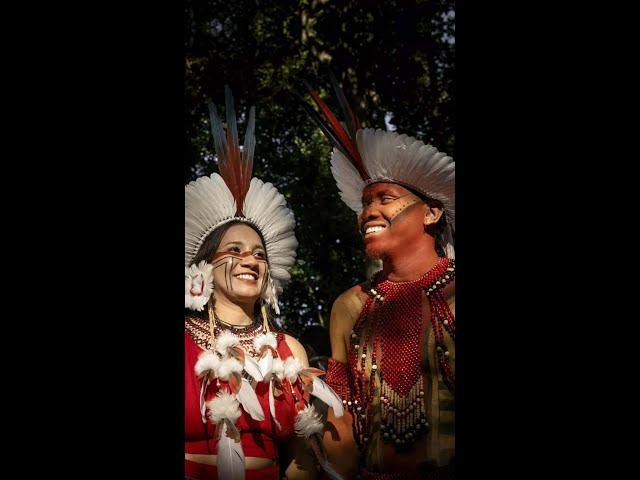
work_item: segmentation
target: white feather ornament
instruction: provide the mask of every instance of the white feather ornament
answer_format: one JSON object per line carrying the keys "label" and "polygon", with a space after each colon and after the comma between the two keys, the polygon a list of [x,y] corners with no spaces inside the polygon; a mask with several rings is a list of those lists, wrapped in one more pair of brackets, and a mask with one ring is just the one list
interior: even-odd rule
{"label": "white feather ornament", "polygon": [[197,311],[202,311],[205,305],[208,301],[213,291],[213,267],[204,260],[197,265],[193,265],[185,269],[185,308]]}
{"label": "white feather ornament", "polygon": [[209,410],[209,418],[213,423],[217,424],[226,418],[233,423],[241,416],[241,412],[239,406],[240,405],[235,396],[229,393],[223,391],[217,393],[216,397],[205,404]]}
{"label": "white feather ornament", "polygon": [[244,378],[242,378],[240,389],[236,395],[238,400],[246,412],[256,421],[261,421],[265,419],[263,410],[254,390],[248,380]]}
{"label": "white feather ornament", "polygon": [[265,381],[269,379],[271,375],[273,364],[274,359],[271,350],[266,350],[260,359],[259,358],[258,364],[261,373]]}
{"label": "white feather ornament", "polygon": [[314,377],[312,383],[312,389],[309,391],[312,395],[317,397],[329,406],[333,408],[334,415],[337,417],[342,417],[344,413],[343,405],[341,400],[334,390],[321,379],[317,377]]}
{"label": "white feather ornament", "polygon": [[259,365],[254,358],[247,354],[245,354],[244,361],[244,369],[255,381],[259,382],[263,380],[264,378]]}
{"label": "white feather ornament", "polygon": [[277,345],[277,341],[276,336],[271,332],[256,336],[253,341],[253,345],[255,350],[260,353],[260,357],[258,363],[263,379],[267,380],[271,372],[273,361],[273,354],[271,349],[276,349]]}
{"label": "white feather ornament", "polygon": [[306,438],[308,443],[315,458],[318,463],[322,468],[329,479],[334,480],[343,480],[341,476],[329,462],[321,440],[324,427],[320,416],[313,405],[307,405],[303,410],[299,411],[295,419],[295,432],[298,436]]}
{"label": "white feather ornament", "polygon": [[276,315],[280,315],[280,310],[278,301],[277,297],[278,293],[276,288],[271,278],[269,278],[269,284],[265,290],[263,297],[268,305],[270,305]]}
{"label": "white feather ornament", "polygon": [[245,457],[240,440],[231,429],[229,423],[225,421],[220,424],[220,434],[217,443],[217,456],[216,460],[217,476],[218,480],[244,480],[245,476]]}
{"label": "white feather ornament", "polygon": [[284,363],[281,358],[277,357],[272,360],[274,361],[273,362],[271,372],[277,379],[281,381],[285,379],[284,370]]}
{"label": "white feather ornament", "polygon": [[320,416],[316,411],[314,405],[307,405],[304,409],[298,412],[295,419],[295,431],[298,436],[308,438],[312,435],[321,433],[324,427]]}
{"label": "white feather ornament", "polygon": [[220,364],[220,360],[217,354],[210,351],[203,351],[199,356],[194,368],[197,377],[206,371],[212,371],[215,375]]}
{"label": "white feather ornament", "polygon": [[277,340],[275,334],[270,332],[264,334],[256,336],[253,341],[254,349],[259,352],[263,346],[268,346],[276,350],[277,344]]}
{"label": "white feather ornament", "polygon": [[217,371],[218,376],[221,380],[228,381],[231,375],[235,373],[241,374],[243,368],[242,364],[236,359],[227,357],[221,360],[219,365]]}
{"label": "white feather ornament", "polygon": [[217,459],[218,479],[244,479],[245,459],[240,440],[239,432],[235,426],[235,422],[241,416],[240,405],[235,395],[230,394],[226,392],[218,392],[215,398],[207,403],[209,410],[209,417],[212,422],[217,425],[218,438],[217,445],[218,454]]}
{"label": "white feather ornament", "polygon": [[295,357],[291,356],[284,361],[283,372],[284,376],[289,382],[294,383],[297,379],[299,374],[304,368],[301,362]]}
{"label": "white feather ornament", "polygon": [[240,342],[237,336],[231,332],[226,330],[216,337],[215,347],[216,351],[222,355],[228,355],[228,350],[230,347],[239,346]]}
{"label": "white feather ornament", "polygon": [[271,416],[276,426],[280,431],[281,427],[281,426],[279,422],[276,417],[275,400],[273,390],[274,386],[273,384],[273,380],[272,378],[269,382],[269,405]]}

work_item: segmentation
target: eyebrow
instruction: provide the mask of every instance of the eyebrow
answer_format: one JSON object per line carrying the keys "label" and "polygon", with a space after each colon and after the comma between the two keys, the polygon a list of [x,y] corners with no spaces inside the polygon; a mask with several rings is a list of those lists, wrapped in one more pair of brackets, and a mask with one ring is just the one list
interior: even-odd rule
{"label": "eyebrow", "polygon": [[[232,245],[234,245],[243,246],[242,242],[236,241],[229,241],[231,242],[227,242],[224,246],[225,247]],[[264,247],[261,245],[255,244],[251,249],[253,250],[257,249],[261,249],[264,250]]]}
{"label": "eyebrow", "polygon": [[369,193],[367,194],[362,196],[362,200],[369,198],[371,198],[375,196],[382,196],[387,195],[396,196],[398,197],[403,195],[398,192],[393,190],[393,189],[388,188],[384,188],[374,193],[375,194]]}

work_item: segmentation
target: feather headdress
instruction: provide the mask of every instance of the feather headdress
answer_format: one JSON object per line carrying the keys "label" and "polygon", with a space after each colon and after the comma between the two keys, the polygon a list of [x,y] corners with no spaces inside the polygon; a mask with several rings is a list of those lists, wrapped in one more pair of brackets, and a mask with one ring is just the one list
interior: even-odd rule
{"label": "feather headdress", "polygon": [[455,163],[452,158],[434,147],[412,137],[378,129],[361,128],[357,118],[346,102],[345,95],[331,72],[330,79],[345,120],[346,129],[314,90],[307,85],[309,93],[320,111],[314,110],[299,93],[295,93],[302,101],[303,106],[334,147],[331,160],[331,171],[339,189],[341,199],[358,215],[362,212],[362,191],[367,185],[378,182],[389,182],[398,184],[414,190],[427,197],[441,202],[445,213],[446,227],[442,237],[437,240],[450,258],[454,258],[455,206]]}
{"label": "feather headdress", "polygon": [[250,108],[243,146],[240,148],[233,98],[229,88],[225,86],[226,120],[226,130],[222,125],[215,106],[209,103],[211,126],[220,173],[201,177],[185,186],[185,267],[189,267],[208,235],[223,224],[235,220],[249,223],[257,228],[262,234],[269,263],[269,275],[273,284],[272,292],[267,293],[272,297],[281,292],[283,287],[290,278],[289,270],[294,264],[298,242],[294,234],[295,219],[284,198],[271,183],[265,183],[257,178],[251,178],[255,146],[255,107]]}

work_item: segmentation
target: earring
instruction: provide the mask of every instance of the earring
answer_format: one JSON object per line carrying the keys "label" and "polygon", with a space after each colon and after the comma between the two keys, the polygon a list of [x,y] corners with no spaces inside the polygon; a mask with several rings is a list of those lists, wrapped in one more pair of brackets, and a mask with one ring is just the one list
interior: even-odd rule
{"label": "earring", "polygon": [[261,312],[263,320],[263,329],[266,333],[271,331],[269,324],[268,315],[266,307],[266,302],[263,300],[261,300]]}
{"label": "earring", "polygon": [[216,319],[215,306],[215,298],[213,294],[212,294],[209,301],[208,308],[209,325],[210,331],[209,350],[213,351],[215,347],[215,323]]}

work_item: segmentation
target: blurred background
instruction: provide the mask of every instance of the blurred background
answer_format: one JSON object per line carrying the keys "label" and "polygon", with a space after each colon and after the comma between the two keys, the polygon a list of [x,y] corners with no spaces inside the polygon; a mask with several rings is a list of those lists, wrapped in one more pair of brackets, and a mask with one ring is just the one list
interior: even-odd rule
{"label": "blurred background", "polygon": [[253,175],[273,183],[285,196],[297,219],[296,235],[300,243],[291,281],[280,298],[282,314],[276,323],[303,342],[309,354],[320,362],[330,353],[328,323],[332,301],[346,289],[365,280],[375,266],[365,260],[354,213],[342,203],[330,171],[330,146],[289,91],[293,88],[305,94],[303,80],[307,80],[336,113],[340,111],[329,82],[328,67],[333,71],[364,126],[398,131],[416,137],[454,156],[455,96],[455,25],[454,0],[398,1],[258,0],[186,0],[185,120],[186,124],[185,183],[217,170],[206,105],[211,99],[224,116],[224,85],[229,84],[234,95],[241,139],[244,135],[245,116],[251,104],[256,106],[256,146]]}

